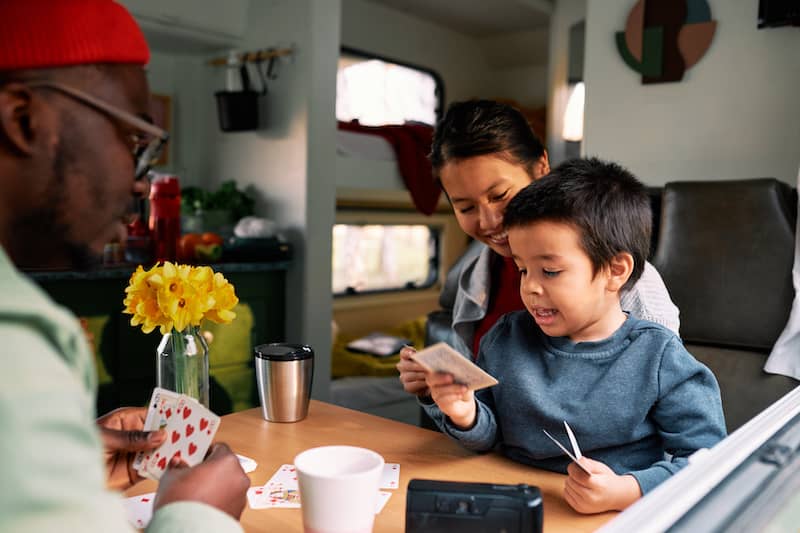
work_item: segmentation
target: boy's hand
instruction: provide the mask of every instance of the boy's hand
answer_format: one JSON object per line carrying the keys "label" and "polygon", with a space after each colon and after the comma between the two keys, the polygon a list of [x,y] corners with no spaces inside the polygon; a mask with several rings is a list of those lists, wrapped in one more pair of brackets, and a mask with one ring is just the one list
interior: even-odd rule
{"label": "boy's hand", "polygon": [[461,429],[468,429],[474,424],[476,416],[476,408],[473,390],[468,390],[464,385],[454,384],[452,374],[436,373],[426,373],[426,382],[432,398],[443,413],[447,415],[456,426]]}
{"label": "boy's hand", "polygon": [[411,358],[416,351],[413,347],[405,346],[400,350],[400,360],[395,367],[401,373],[399,378],[406,392],[420,396],[425,396],[429,394],[429,390],[425,378],[425,369]]}
{"label": "boy's hand", "polygon": [[580,513],[597,513],[612,510],[617,510],[621,511],[641,497],[641,490],[635,478],[630,475],[617,475],[605,464],[582,456],[579,462],[593,474],[588,475],[576,465],[571,463],[568,467],[568,477],[565,484],[564,497],[568,504]]}

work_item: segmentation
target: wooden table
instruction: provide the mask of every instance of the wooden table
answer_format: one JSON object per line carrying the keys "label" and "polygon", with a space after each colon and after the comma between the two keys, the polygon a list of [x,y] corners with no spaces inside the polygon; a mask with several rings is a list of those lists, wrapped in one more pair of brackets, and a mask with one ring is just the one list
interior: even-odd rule
{"label": "wooden table", "polygon": [[[561,495],[565,476],[515,463],[497,454],[478,455],[465,449],[443,434],[325,403],[312,400],[307,418],[297,423],[271,423],[264,420],[258,408],[223,416],[216,440],[227,442],[235,452],[255,459],[259,467],[250,474],[253,486],[264,484],[282,464],[291,463],[298,453],[309,448],[325,445],[353,445],[371,449],[381,454],[386,462],[400,464],[400,483],[375,521],[374,529],[376,533],[404,531],[406,491],[409,480],[413,478],[536,485],[541,489],[544,500],[544,532],[574,532],[593,531],[612,518],[616,514],[580,515],[568,506]],[[241,518],[245,531],[286,532],[302,531],[302,518],[300,509],[271,509],[253,510],[247,506]],[[130,489],[127,495],[135,495],[156,490],[154,481],[145,481]]]}

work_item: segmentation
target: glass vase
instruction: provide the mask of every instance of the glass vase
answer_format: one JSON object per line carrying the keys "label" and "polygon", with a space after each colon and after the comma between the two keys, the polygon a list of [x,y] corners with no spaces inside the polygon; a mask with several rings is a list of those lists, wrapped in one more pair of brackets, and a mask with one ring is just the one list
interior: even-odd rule
{"label": "glass vase", "polygon": [[157,386],[169,390],[192,397],[206,407],[209,408],[209,355],[208,346],[204,338],[200,333],[198,326],[190,326],[180,332],[173,329],[170,333],[164,334],[157,349]]}

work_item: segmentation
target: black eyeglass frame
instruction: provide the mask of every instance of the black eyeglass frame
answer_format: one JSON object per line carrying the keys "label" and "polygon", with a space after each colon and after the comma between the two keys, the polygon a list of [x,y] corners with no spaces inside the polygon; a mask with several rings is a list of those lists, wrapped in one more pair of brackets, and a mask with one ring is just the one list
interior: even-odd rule
{"label": "black eyeglass frame", "polygon": [[135,160],[135,179],[139,180],[145,177],[159,156],[170,136],[167,131],[134,114],[119,108],[83,91],[58,82],[46,80],[35,80],[23,82],[29,87],[49,88],[71,97],[78,101],[103,112],[153,137],[143,148],[137,145],[133,153]]}

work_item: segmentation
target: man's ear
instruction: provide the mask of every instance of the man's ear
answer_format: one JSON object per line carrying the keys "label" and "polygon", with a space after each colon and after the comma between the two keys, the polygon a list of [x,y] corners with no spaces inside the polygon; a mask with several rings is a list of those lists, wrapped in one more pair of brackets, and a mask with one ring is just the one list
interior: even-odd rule
{"label": "man's ear", "polygon": [[607,290],[618,293],[628,280],[633,272],[634,262],[632,255],[626,252],[622,252],[613,257],[608,266],[608,271]]}
{"label": "man's ear", "polygon": [[34,133],[36,122],[34,118],[32,94],[31,89],[21,83],[12,82],[0,87],[0,144],[5,144],[14,152],[24,155],[31,155],[34,151],[34,143],[35,137]]}

